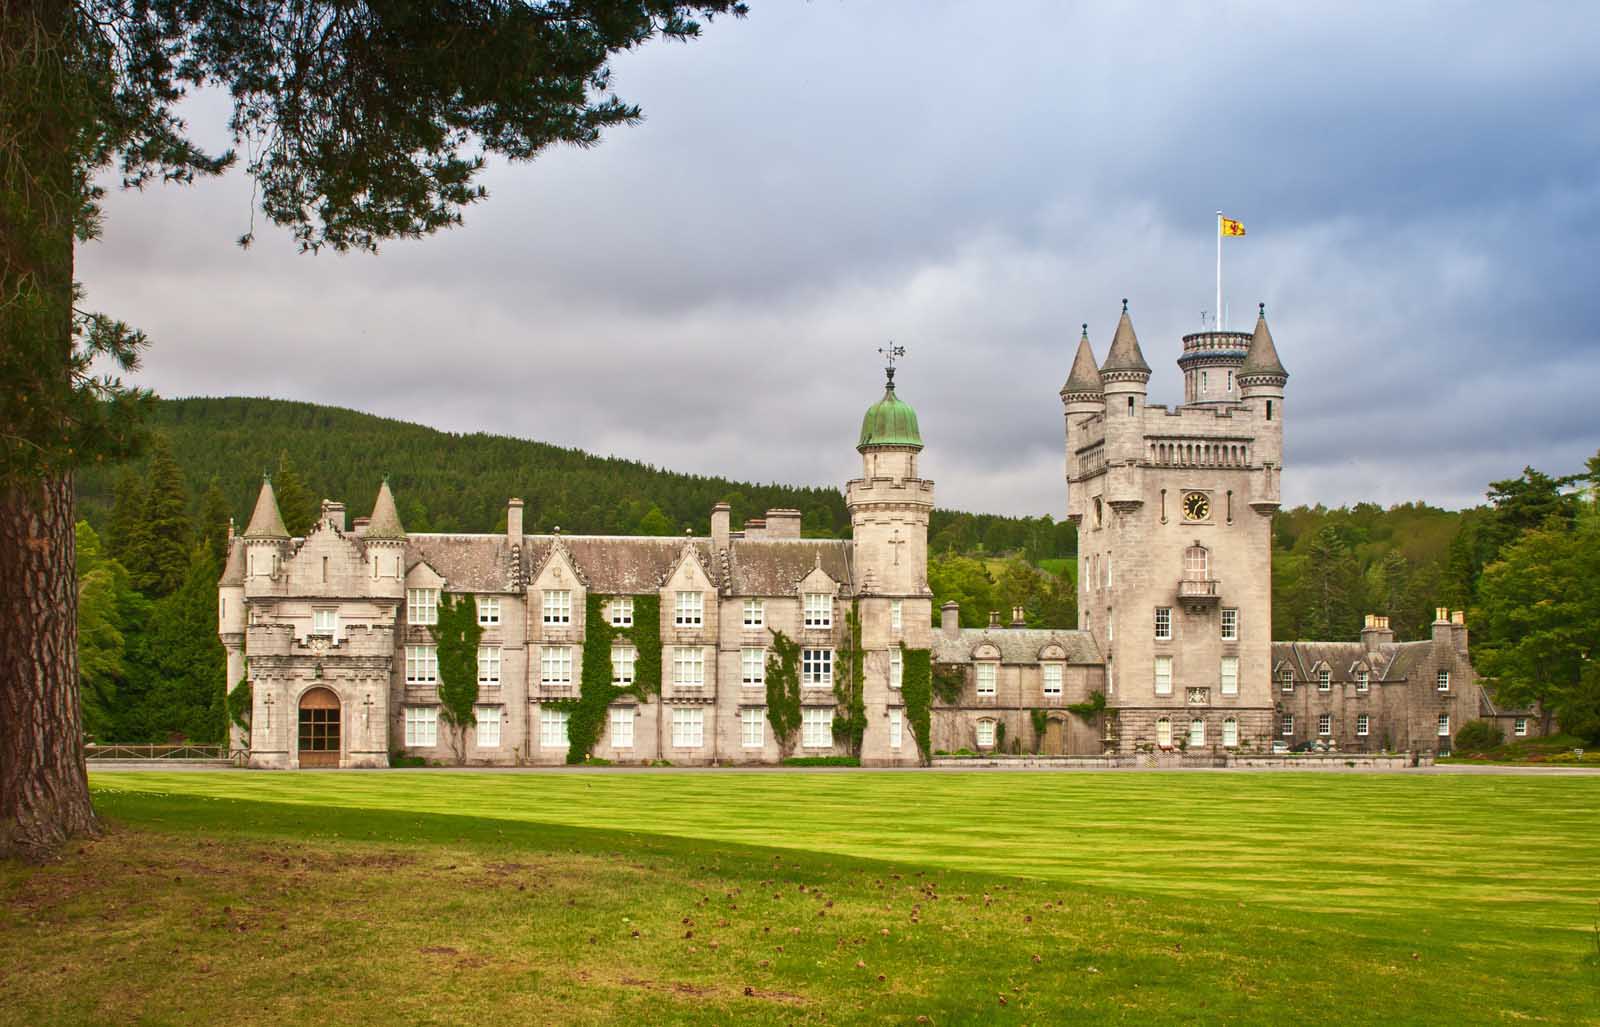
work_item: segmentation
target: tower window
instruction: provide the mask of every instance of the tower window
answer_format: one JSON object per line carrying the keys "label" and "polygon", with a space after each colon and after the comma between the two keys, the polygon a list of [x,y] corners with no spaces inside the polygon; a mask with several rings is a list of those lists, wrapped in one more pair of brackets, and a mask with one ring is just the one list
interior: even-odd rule
{"label": "tower window", "polygon": [[1227,372],[1227,390],[1231,393],[1233,390],[1233,373],[1231,370]]}
{"label": "tower window", "polygon": [[1127,401],[1128,405],[1128,413],[1131,417],[1135,412],[1135,401],[1134,397],[1130,396]]}
{"label": "tower window", "polygon": [[1266,419],[1270,422],[1273,418],[1273,401],[1269,399],[1266,403]]}
{"label": "tower window", "polygon": [[1206,371],[1202,370],[1200,373],[1200,392],[1203,396],[1208,393],[1208,376]]}

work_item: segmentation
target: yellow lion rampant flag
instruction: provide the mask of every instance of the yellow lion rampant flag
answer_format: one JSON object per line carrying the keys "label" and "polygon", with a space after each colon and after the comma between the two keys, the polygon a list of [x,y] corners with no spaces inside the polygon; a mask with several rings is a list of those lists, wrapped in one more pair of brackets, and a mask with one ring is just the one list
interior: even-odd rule
{"label": "yellow lion rampant flag", "polygon": [[1243,226],[1242,222],[1226,218],[1220,218],[1220,234],[1223,236],[1233,236],[1242,237],[1246,235],[1245,227]]}

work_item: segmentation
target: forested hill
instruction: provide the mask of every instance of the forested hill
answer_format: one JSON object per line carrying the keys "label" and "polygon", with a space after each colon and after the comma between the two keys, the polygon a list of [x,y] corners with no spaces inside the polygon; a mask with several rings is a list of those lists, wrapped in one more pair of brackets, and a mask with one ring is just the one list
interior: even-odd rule
{"label": "forested hill", "polygon": [[[848,533],[848,519],[839,488],[765,485],[672,472],[641,463],[502,435],[453,433],[346,409],[285,400],[229,397],[159,400],[149,424],[169,442],[194,505],[213,479],[242,530],[259,488],[262,470],[285,470],[313,504],[323,496],[345,500],[351,518],[366,515],[382,476],[389,475],[406,528],[416,531],[494,531],[504,523],[506,499],[518,495],[526,501],[526,524],[529,531],[630,534],[707,533],[710,507],[720,499],[732,504],[734,526],[773,507],[801,509],[805,534],[822,537]],[[1025,550],[1036,559],[1074,554],[1076,537],[1070,525],[1032,518],[1016,518],[937,511],[931,533],[944,547],[967,551],[981,544],[990,552]],[[79,476],[81,515],[99,529],[110,514],[117,471],[89,469]],[[315,512],[284,510],[291,528]]]}

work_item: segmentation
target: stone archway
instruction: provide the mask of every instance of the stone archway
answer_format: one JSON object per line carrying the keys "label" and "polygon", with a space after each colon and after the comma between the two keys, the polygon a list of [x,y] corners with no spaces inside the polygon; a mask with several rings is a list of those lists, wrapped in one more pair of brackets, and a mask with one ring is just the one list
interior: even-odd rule
{"label": "stone archway", "polygon": [[342,747],[341,703],[333,691],[324,687],[316,687],[306,691],[300,698],[298,713],[298,764],[300,768],[339,767]]}

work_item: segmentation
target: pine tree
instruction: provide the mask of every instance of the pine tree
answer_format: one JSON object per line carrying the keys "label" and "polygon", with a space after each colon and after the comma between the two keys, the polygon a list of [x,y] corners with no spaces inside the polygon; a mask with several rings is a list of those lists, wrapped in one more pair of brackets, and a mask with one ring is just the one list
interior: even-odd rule
{"label": "pine tree", "polygon": [[319,511],[315,497],[292,466],[287,451],[281,451],[278,466],[272,481],[280,512],[286,528],[292,537],[304,537],[316,520]]}
{"label": "pine tree", "polygon": [[158,434],[153,441],[148,475],[149,485],[145,506],[146,546],[147,556],[135,578],[136,587],[153,597],[167,596],[181,586],[189,569],[193,543],[193,528],[188,511],[188,497],[182,474],[164,437]]}
{"label": "pine tree", "polygon": [[131,588],[126,570],[115,560],[104,553],[100,539],[86,522],[79,521],[76,527],[78,586],[78,660],[85,735],[96,740],[113,740],[113,716],[117,703],[118,686],[125,674],[124,605]]}
{"label": "pine tree", "polygon": [[159,676],[145,698],[146,707],[141,717],[154,742],[178,738],[212,744],[225,740],[224,701],[227,689],[225,653],[216,634],[218,565],[205,548],[194,547],[180,587],[155,605],[148,632],[153,642],[153,665]]}
{"label": "pine tree", "polygon": [[118,475],[114,495],[114,502],[107,529],[107,541],[110,555],[119,561],[126,570],[136,578],[148,571],[148,526],[146,520],[147,494],[137,473],[131,468],[126,468]]}
{"label": "pine tree", "polygon": [[200,541],[220,567],[226,561],[228,530],[231,513],[218,479],[214,475],[201,498],[198,526]]}

